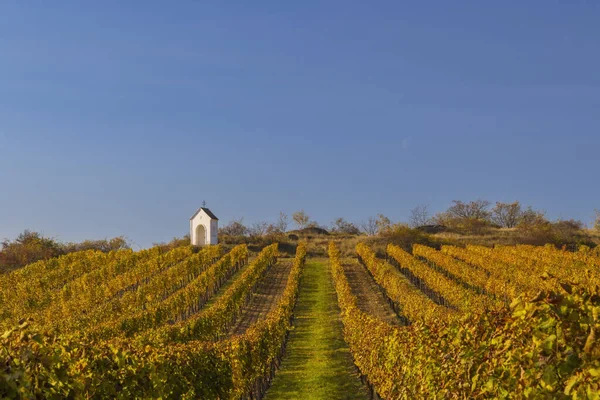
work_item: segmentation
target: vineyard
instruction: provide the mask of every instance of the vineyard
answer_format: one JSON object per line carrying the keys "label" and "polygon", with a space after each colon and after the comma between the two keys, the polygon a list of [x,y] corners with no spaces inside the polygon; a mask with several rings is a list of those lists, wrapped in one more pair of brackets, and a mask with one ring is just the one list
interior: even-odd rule
{"label": "vineyard", "polygon": [[199,398],[204,399],[321,398],[359,398],[408,399],[433,398],[600,398],[600,254],[584,247],[572,253],[549,246],[445,247],[437,249],[415,244],[409,251],[389,243],[384,252],[359,242],[354,257],[342,257],[335,242],[329,243],[327,259],[306,260],[309,243],[299,242],[294,259],[281,257],[276,243],[252,255],[245,244],[226,251],[219,245],[197,249],[187,245],[166,251],[160,249],[78,252],[33,264],[0,276],[0,375],[0,398]]}

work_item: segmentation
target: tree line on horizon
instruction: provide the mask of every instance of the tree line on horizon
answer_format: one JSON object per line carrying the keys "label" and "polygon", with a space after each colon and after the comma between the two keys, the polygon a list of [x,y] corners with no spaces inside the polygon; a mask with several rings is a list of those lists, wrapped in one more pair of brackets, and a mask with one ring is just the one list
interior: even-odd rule
{"label": "tree line on horizon", "polygon": [[[525,207],[518,201],[510,203],[498,202],[492,207],[492,203],[486,200],[477,199],[469,202],[454,200],[447,210],[432,215],[426,205],[420,205],[412,209],[407,222],[392,222],[384,213],[369,217],[364,221],[357,223],[351,222],[342,217],[336,219],[329,225],[323,225],[313,220],[303,209],[292,213],[292,220],[297,230],[301,230],[309,228],[320,228],[329,232],[354,235],[365,234],[371,236],[377,235],[390,230],[394,226],[403,226],[413,228],[421,228],[433,226],[459,233],[468,234],[480,234],[490,229],[499,228],[528,230],[546,227],[553,227],[562,229],[581,230],[587,227],[582,221],[572,219],[551,221],[547,218],[544,211],[536,210],[529,206]],[[234,218],[227,224],[219,229],[219,234],[226,236],[261,236],[286,233],[290,223],[289,216],[281,211],[275,222],[259,221],[248,226],[243,223],[244,217]],[[600,210],[596,210],[592,229],[600,231]]]}
{"label": "tree line on horizon", "polygon": [[[243,217],[235,218],[219,229],[220,240],[235,242],[243,238],[247,241],[266,239],[272,241],[287,239],[287,235],[294,232],[288,230],[292,223],[298,232],[309,228],[318,228],[317,232],[323,232],[344,235],[359,235],[393,237],[402,237],[404,242],[412,242],[423,232],[432,232],[427,228],[432,228],[437,232],[447,232],[465,235],[487,235],[501,228],[517,232],[523,243],[538,244],[550,243],[555,245],[574,244],[592,244],[583,232],[586,226],[583,222],[574,219],[550,221],[543,211],[524,206],[518,201],[510,203],[496,202],[493,206],[489,201],[479,199],[467,202],[456,200],[444,211],[432,215],[426,205],[420,205],[410,210],[408,222],[394,222],[382,213],[372,216],[359,223],[351,222],[342,217],[337,218],[329,225],[323,225],[312,219],[307,212],[302,209],[292,213],[291,217],[281,211],[274,222],[260,221],[248,226],[244,224]],[[111,239],[87,240],[77,243],[63,243],[54,238],[48,238],[35,231],[26,230],[13,240],[5,239],[0,243],[0,273],[7,272],[37,261],[51,258],[77,251],[88,250],[108,251],[132,248],[129,242],[123,235]],[[189,234],[166,243],[153,243],[166,249],[189,244]],[[600,210],[596,210],[591,229],[600,233]]]}

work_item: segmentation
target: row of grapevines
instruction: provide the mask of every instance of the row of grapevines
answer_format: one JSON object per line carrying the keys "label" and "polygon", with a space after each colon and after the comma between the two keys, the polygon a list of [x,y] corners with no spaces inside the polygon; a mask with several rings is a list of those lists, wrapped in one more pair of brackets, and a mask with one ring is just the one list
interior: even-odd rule
{"label": "row of grapevines", "polygon": [[[129,260],[121,263],[104,265],[91,272],[86,274],[64,286],[62,290],[53,294],[52,299],[48,307],[42,308],[31,314],[34,319],[47,326],[56,329],[65,329],[69,326],[82,327],[82,322],[98,323],[97,316],[97,311],[108,303],[119,301],[123,294],[134,292],[140,285],[174,266],[192,257],[192,247],[181,247],[165,253],[155,252],[154,257],[140,260]],[[205,249],[199,252],[197,256],[203,259],[212,260],[220,253],[220,248],[215,247]]]}
{"label": "row of grapevines", "polygon": [[412,321],[433,321],[448,318],[455,314],[454,311],[435,303],[421,291],[409,282],[407,278],[403,275],[394,267],[388,263],[377,258],[375,254],[368,246],[363,243],[359,243],[355,248],[360,260],[367,268],[375,280],[385,291],[387,295],[394,303],[399,310],[400,314]]}
{"label": "row of grapevines", "polygon": [[[178,320],[183,319],[199,310],[202,306],[221,286],[223,282],[237,271],[246,263],[248,256],[248,250],[246,244],[237,246],[215,263],[207,268],[185,287],[174,293],[163,301],[154,303],[148,309],[133,306],[126,308],[127,304],[119,304],[120,308],[115,308],[115,304],[108,304],[99,310],[103,315],[114,314],[113,318],[109,318],[106,322],[90,332],[91,335],[104,338],[121,335],[130,336],[150,329],[162,327],[166,323],[171,324]],[[156,289],[156,285],[151,285]]]}
{"label": "row of grapevines", "polygon": [[[558,256],[566,256],[574,261],[583,263],[589,268],[600,268],[600,246],[596,246],[593,250],[589,246],[582,245],[578,247],[577,251],[573,252],[569,252],[564,248],[560,250],[551,245],[547,245],[543,248],[549,253]],[[534,246],[519,245],[519,248],[525,247],[529,248]]]}
{"label": "row of grapevines", "polygon": [[150,255],[151,251],[146,251],[134,252],[131,250],[123,250],[113,251],[106,253],[95,250],[85,250],[71,253],[54,258],[38,261],[4,275],[0,275],[0,287],[5,288],[7,284],[15,287],[21,283],[28,283],[37,282],[45,289],[51,290],[60,288],[64,283],[76,278],[90,271],[98,266],[98,261],[103,260],[109,262],[116,257],[117,259],[130,256],[143,258]]}
{"label": "row of grapevines", "polygon": [[231,397],[236,398],[250,398],[257,399],[262,397],[273,375],[274,369],[278,367],[282,358],[285,341],[292,324],[292,317],[298,293],[300,279],[304,266],[307,248],[307,242],[300,242],[296,250],[294,262],[283,293],[276,308],[267,314],[265,318],[252,325],[243,335],[235,336],[227,343],[229,358],[232,362],[233,367],[233,389]]}
{"label": "row of grapevines", "polygon": [[[306,245],[302,242],[298,247],[295,261],[284,292],[277,306],[263,319],[242,335],[218,342],[206,342],[170,343],[164,346],[144,346],[135,341],[118,338],[107,341],[84,338],[70,334],[56,336],[37,332],[26,324],[5,333],[0,339],[0,361],[3,367],[0,371],[0,398],[153,398],[176,399],[186,398],[219,399],[259,398],[282,357],[282,348],[288,332],[306,252]],[[273,247],[269,247],[264,253],[273,254]]]}
{"label": "row of grapevines", "polygon": [[454,308],[464,312],[482,312],[490,307],[493,304],[490,298],[465,288],[442,273],[432,268],[409,253],[397,246],[390,244],[387,247],[387,252],[390,257],[397,262],[400,268],[409,270],[412,276],[416,277],[418,282],[422,285],[421,290],[426,291],[430,290],[442,297],[442,303],[446,306]]}
{"label": "row of grapevines", "polygon": [[[153,274],[133,285],[122,276],[107,282],[106,286],[110,287],[118,282],[131,290],[120,290],[121,295],[114,295],[116,288],[91,290],[78,296],[72,296],[65,302],[56,301],[55,315],[63,314],[64,318],[53,318],[53,309],[45,311],[45,317],[46,325],[61,331],[86,329],[91,326],[98,327],[109,321],[119,318],[125,314],[131,315],[135,310],[145,309],[157,303],[168,294],[174,293],[187,281],[196,276],[211,265],[219,255],[221,251],[221,246],[210,246],[181,260],[181,257],[185,257],[186,251],[173,254],[173,250],[169,252],[169,262],[162,261],[158,263],[164,266],[160,271]],[[134,268],[139,269],[139,265]]]}
{"label": "row of grapevines", "polygon": [[413,255],[424,258],[438,267],[447,271],[466,283],[482,289],[482,292],[495,295],[499,299],[504,299],[506,302],[508,298],[514,297],[518,294],[516,288],[505,281],[481,269],[475,268],[468,264],[453,257],[432,248],[414,243],[413,248]]}
{"label": "row of grapevines", "polygon": [[356,364],[362,375],[366,377],[369,383],[375,386],[377,393],[384,398],[394,398],[397,393],[397,382],[399,382],[400,369],[388,361],[394,352],[394,348],[385,343],[397,343],[393,339],[402,337],[400,330],[393,326],[375,318],[361,311],[358,307],[358,301],[353,293],[340,261],[340,253],[334,243],[330,241],[328,250],[333,278],[344,327],[344,339],[348,344]]}
{"label": "row of grapevines", "polygon": [[233,383],[231,362],[222,351],[210,343],[174,344],[167,346],[140,346],[132,340],[117,339],[108,341],[85,338],[70,333],[55,335],[30,326],[26,322],[20,326],[7,331],[0,338],[0,361],[3,367],[0,371],[0,399],[47,398],[63,399],[146,398],[179,399],[185,398],[222,399],[227,398]]}
{"label": "row of grapevines", "polygon": [[[6,274],[0,274],[0,321],[10,324],[24,316],[29,312],[48,303],[48,294],[59,287],[71,273],[76,275],[78,271],[88,271],[94,264],[106,262],[107,254],[98,251],[90,250],[88,251],[76,252],[47,260],[43,260],[30,264],[25,267]],[[126,254],[131,252],[123,251],[118,254]]]}
{"label": "row of grapevines", "polygon": [[91,250],[87,251],[77,252],[60,257],[35,263],[5,275],[0,291],[2,299],[1,312],[5,319],[14,320],[34,315],[52,304],[56,298],[61,296],[73,282],[93,273],[97,270],[108,266],[113,267],[117,265],[128,265],[139,262],[143,262],[153,258],[158,252],[150,250],[135,253],[129,250],[123,250],[106,253]]}
{"label": "row of grapevines", "polygon": [[[496,246],[493,253],[514,260],[521,264],[534,264],[538,268],[563,280],[568,280],[582,284],[586,284],[593,286],[600,284],[600,260],[590,255],[589,251],[582,250],[575,252],[571,252],[564,250],[558,250],[553,245],[541,246],[520,245],[516,246]],[[468,248],[473,251],[483,251],[478,247]]]}
{"label": "row of grapevines", "polygon": [[529,303],[519,298],[511,304],[511,308],[476,315],[472,314],[461,319],[448,322],[425,324],[420,322],[404,327],[396,327],[374,318],[359,309],[339,262],[339,251],[330,243],[331,263],[344,325],[344,336],[352,352],[356,365],[382,398],[391,399],[435,398],[524,398],[591,399],[600,397],[600,343],[595,337],[600,325],[600,294],[576,288],[569,288],[569,293],[550,293]]}
{"label": "row of grapevines", "polygon": [[[88,292],[87,297],[102,302],[115,296],[119,296],[128,291],[136,290],[141,285],[149,281],[154,276],[176,265],[194,254],[192,246],[183,246],[171,250],[166,253],[160,252],[154,256],[142,262],[129,263],[125,265],[107,265],[81,277],[64,288],[61,294],[61,302],[67,302],[72,300],[76,303],[81,300],[82,292]],[[210,246],[200,251],[202,259],[215,260],[221,255],[223,249],[219,246]]]}
{"label": "row of grapevines", "polygon": [[[264,275],[267,269],[277,262],[278,245],[275,243],[264,248],[253,261],[232,284],[210,307],[203,309],[184,320],[174,324],[162,325],[156,324],[156,329],[148,332],[140,338],[142,342],[151,343],[176,341],[177,342],[185,342],[191,340],[217,340],[225,336],[231,326],[239,315],[256,285]],[[121,324],[121,329],[125,328]]]}
{"label": "row of grapevines", "polygon": [[[566,257],[562,262],[563,265],[559,266],[548,264],[537,259],[523,256],[523,252],[504,251],[499,247],[498,249],[481,246],[466,245],[467,250],[473,253],[477,253],[486,257],[491,260],[496,260],[510,266],[513,272],[513,279],[519,281],[528,286],[530,294],[542,290],[555,290],[558,278],[572,281],[580,275],[584,275],[579,266],[574,266]],[[540,277],[543,279],[530,279],[533,277]],[[581,279],[577,283],[585,283]]]}
{"label": "row of grapevines", "polygon": [[492,254],[482,254],[463,248],[452,246],[442,246],[441,252],[452,256],[487,271],[492,275],[500,279],[505,281],[510,285],[514,286],[516,292],[532,295],[542,290],[553,290],[556,288],[554,279],[543,279],[543,274],[537,270],[533,271],[522,268],[516,265],[492,256]]}
{"label": "row of grapevines", "polygon": [[[127,308],[128,312],[132,309],[136,310],[149,307],[162,301],[179,290],[185,287],[221,257],[221,250],[220,246],[212,246],[191,256],[171,268],[165,270],[151,278],[148,282],[142,285],[136,290],[125,293],[120,299],[121,307]],[[242,254],[247,257],[246,246],[240,246],[232,250],[232,257],[236,259]]]}
{"label": "row of grapevines", "polygon": [[[524,271],[531,276],[540,276],[550,272],[554,269],[552,265],[541,260],[527,256],[521,253],[510,250],[505,250],[501,248],[493,248],[482,246],[477,246],[467,245],[466,249],[471,252],[481,255],[491,260],[496,260],[512,267],[512,268]],[[564,263],[564,259],[561,261]]]}

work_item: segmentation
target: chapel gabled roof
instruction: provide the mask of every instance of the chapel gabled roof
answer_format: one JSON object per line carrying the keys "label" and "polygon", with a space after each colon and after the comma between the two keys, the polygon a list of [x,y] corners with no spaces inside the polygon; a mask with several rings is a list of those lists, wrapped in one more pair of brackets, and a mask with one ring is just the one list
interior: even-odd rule
{"label": "chapel gabled roof", "polygon": [[191,220],[195,218],[201,211],[204,211],[211,219],[218,220],[218,219],[208,208],[204,207],[200,207],[192,216],[190,219]]}

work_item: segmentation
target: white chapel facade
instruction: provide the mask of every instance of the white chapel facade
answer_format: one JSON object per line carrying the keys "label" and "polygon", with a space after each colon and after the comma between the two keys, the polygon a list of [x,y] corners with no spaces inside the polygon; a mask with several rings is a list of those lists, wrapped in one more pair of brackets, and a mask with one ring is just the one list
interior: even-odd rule
{"label": "white chapel facade", "polygon": [[218,243],[218,219],[207,207],[200,207],[190,219],[190,234],[191,244],[196,246],[215,245]]}

